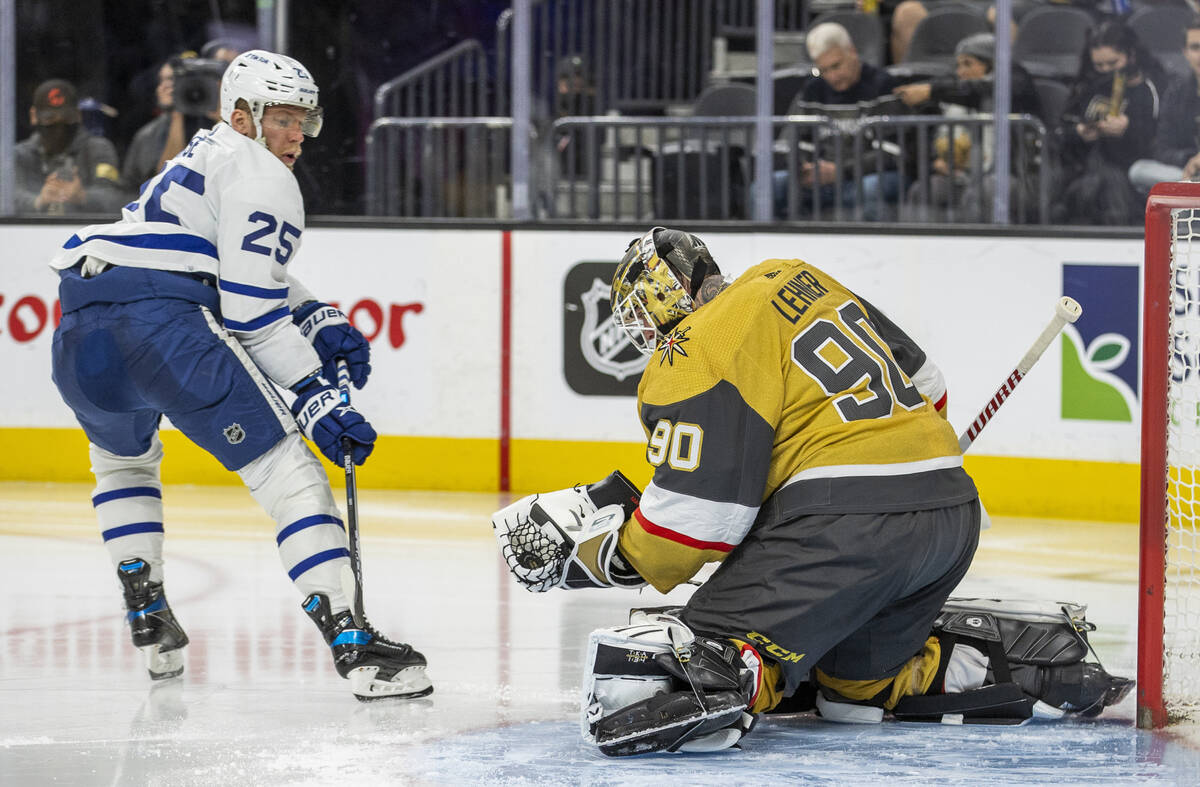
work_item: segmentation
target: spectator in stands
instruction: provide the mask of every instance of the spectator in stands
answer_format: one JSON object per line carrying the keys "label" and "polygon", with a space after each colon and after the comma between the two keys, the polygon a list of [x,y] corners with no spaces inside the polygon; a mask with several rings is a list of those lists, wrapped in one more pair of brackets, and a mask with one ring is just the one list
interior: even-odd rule
{"label": "spectator in stands", "polygon": [[[897,80],[886,71],[862,61],[845,27],[835,23],[821,23],[812,28],[806,36],[806,48],[818,76],[807,83],[800,95],[804,104],[826,105],[853,105],[890,96]],[[841,179],[842,208],[853,209],[858,193],[851,179],[855,173],[853,167],[823,158],[802,163],[800,174],[802,208],[811,209],[813,180],[819,184],[819,208],[828,208],[833,205],[836,194],[835,184]],[[870,221],[888,217],[879,215],[877,208],[880,195],[885,203],[895,204],[901,190],[899,173],[893,168],[872,172],[876,157],[869,155],[863,163],[863,219]],[[786,217],[788,186],[793,174],[785,169],[773,172],[773,189],[776,216]],[[843,151],[853,151],[852,145],[843,145]],[[834,149],[831,142],[825,149]]]}
{"label": "spectator in stands", "polygon": [[[935,153],[927,196],[923,182],[916,182],[908,192],[909,206],[933,208],[928,218],[945,219],[948,205],[955,205],[955,219],[987,221],[991,214],[994,185],[992,129],[986,126],[980,136],[982,150],[971,155],[971,136],[965,128],[959,127],[951,144],[948,129],[935,140]],[[935,103],[943,105],[942,114],[951,115],[993,111],[993,68],[995,56],[995,36],[990,33],[979,33],[963,39],[956,47],[956,76],[897,86],[894,91],[906,105],[917,107]],[[1024,145],[1027,156],[1032,157],[1036,140],[1025,139],[1014,129],[1011,161],[1014,178],[1010,192],[1013,210],[1010,214],[1016,221],[1029,221],[1035,218],[1031,211],[1019,217],[1014,210],[1019,206],[1036,207],[1037,173],[1027,168],[1021,172],[1018,146]],[[1034,80],[1023,67],[1014,63],[1011,74],[1011,112],[1041,116],[1041,107]],[[972,159],[978,170],[970,172]]]}
{"label": "spectator in stands", "polygon": [[1200,16],[1194,16],[1186,27],[1185,56],[1193,72],[1186,77],[1178,79],[1165,91],[1151,158],[1138,160],[1129,168],[1129,178],[1140,195],[1148,194],[1153,185],[1161,181],[1200,180]]}
{"label": "spectator in stands", "polygon": [[1118,19],[1109,19],[1090,29],[1086,40],[1079,73],[1073,85],[1061,131],[1062,175],[1061,201],[1055,204],[1055,223],[1081,223],[1115,225],[1139,223],[1142,210],[1127,174],[1134,161],[1150,157],[1159,113],[1159,85],[1164,84],[1163,69],[1139,41],[1135,31]]}
{"label": "spectator in stands", "polygon": [[[893,64],[901,64],[907,55],[913,36],[919,23],[929,15],[930,9],[943,5],[983,5],[972,2],[966,3],[957,0],[901,0],[885,17],[884,21],[889,33],[889,39]],[[1028,10],[1038,4],[1038,0],[1016,0],[1012,5],[1012,21],[1010,29],[1010,40],[1015,38],[1019,20]],[[994,31],[995,25],[995,4],[989,4],[985,13],[988,21]],[[858,0],[859,8],[863,7],[867,0]],[[879,7],[886,10],[888,3],[882,2]]]}
{"label": "spectator in stands", "polygon": [[16,174],[15,207],[18,213],[62,214],[69,213],[104,213],[119,209],[127,197],[120,187],[116,150],[109,140],[89,134],[82,126],[77,93],[73,84],[63,79],[50,79],[36,87],[29,117],[35,132],[15,146],[15,164]]}
{"label": "spectator in stands", "polygon": [[[160,170],[163,164],[178,154],[201,126],[209,126],[221,119],[215,102],[207,114],[189,114],[180,111],[175,107],[174,91],[176,76],[184,70],[189,63],[222,63],[227,66],[239,53],[227,44],[210,42],[204,50],[220,57],[214,58],[197,58],[195,52],[187,51],[168,59],[159,69],[159,79],[155,93],[158,115],[137,131],[126,153],[121,172],[122,183],[129,189],[136,190]],[[218,82],[213,80],[214,89]]]}

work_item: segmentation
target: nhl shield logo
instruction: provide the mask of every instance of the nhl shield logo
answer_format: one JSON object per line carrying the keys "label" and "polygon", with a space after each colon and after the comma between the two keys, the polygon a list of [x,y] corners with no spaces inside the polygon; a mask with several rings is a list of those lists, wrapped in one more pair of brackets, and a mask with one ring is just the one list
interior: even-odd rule
{"label": "nhl shield logo", "polygon": [[[610,297],[610,286],[599,279],[594,279],[590,289],[581,296],[584,312],[583,326],[579,337],[581,351],[584,358],[591,367],[620,381],[643,371],[647,359],[633,348],[628,336],[611,320],[611,305],[607,304]],[[620,361],[623,350],[626,357],[629,349],[634,349],[635,357]],[[603,320],[601,316],[600,300],[609,307],[603,310]]]}
{"label": "nhl shield logo", "polygon": [[223,434],[226,440],[232,445],[241,444],[247,435],[241,425],[235,422],[224,429]]}
{"label": "nhl shield logo", "polygon": [[566,381],[572,390],[582,395],[616,396],[633,396],[648,359],[639,352],[626,335],[612,320],[609,300],[611,279],[617,267],[617,262],[583,261],[572,266],[565,276],[563,294],[563,370]]}

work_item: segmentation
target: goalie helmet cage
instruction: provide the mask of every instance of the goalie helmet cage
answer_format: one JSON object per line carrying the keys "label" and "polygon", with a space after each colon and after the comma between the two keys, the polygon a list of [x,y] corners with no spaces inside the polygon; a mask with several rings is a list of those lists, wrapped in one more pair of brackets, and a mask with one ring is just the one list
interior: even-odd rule
{"label": "goalie helmet cage", "polygon": [[1153,188],[1146,207],[1143,282],[1143,326],[1137,724],[1145,729],[1187,721],[1200,722],[1200,465],[1200,183],[1161,183]]}

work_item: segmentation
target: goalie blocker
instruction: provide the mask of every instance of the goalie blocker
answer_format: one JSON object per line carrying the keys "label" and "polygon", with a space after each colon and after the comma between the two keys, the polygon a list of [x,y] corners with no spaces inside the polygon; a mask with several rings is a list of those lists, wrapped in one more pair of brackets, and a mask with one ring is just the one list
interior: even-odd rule
{"label": "goalie blocker", "polygon": [[[589,640],[582,699],[582,736],[610,757],[655,752],[712,752],[737,744],[754,726],[755,716],[749,713],[762,672],[757,652],[725,640],[695,633],[670,613],[633,610],[628,626],[592,631]],[[1083,660],[1093,651],[1085,635],[1096,627],[1085,619],[1084,605],[971,599],[949,599],[934,624],[932,633],[940,641],[941,655],[931,694],[903,697],[891,711],[896,720],[913,722],[1022,724],[1033,718],[1057,719],[1072,713],[1091,717],[1127,696],[1133,681],[1109,675],[1099,663]],[[841,722],[879,722],[885,714],[881,703],[845,701],[820,686],[815,700],[822,717]],[[809,709],[792,707],[786,712]]]}

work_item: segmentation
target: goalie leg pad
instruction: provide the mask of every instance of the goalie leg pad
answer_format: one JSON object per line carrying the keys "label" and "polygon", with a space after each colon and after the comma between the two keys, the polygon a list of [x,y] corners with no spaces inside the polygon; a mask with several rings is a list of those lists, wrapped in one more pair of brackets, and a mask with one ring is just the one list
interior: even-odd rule
{"label": "goalie leg pad", "polygon": [[612,757],[663,751],[716,751],[736,744],[752,728],[754,716],[748,713],[747,687],[755,680],[733,644],[696,635],[675,618],[658,614],[637,616],[639,621],[627,626],[593,631],[589,637],[588,658],[584,671],[582,736]]}
{"label": "goalie leg pad", "polygon": [[[741,721],[746,705],[744,700],[737,692],[727,691],[705,696],[702,703],[698,695],[690,691],[675,691],[656,695],[621,709],[601,720],[596,727],[596,742],[602,753],[611,756],[623,756],[664,751],[681,751],[690,743],[701,745],[712,735],[720,733],[711,743],[723,743],[722,749],[734,744],[743,734],[730,726]],[[691,750],[717,750],[707,748]]]}
{"label": "goalie leg pad", "polygon": [[[1085,606],[1065,603],[1026,602],[974,599],[949,599],[934,624],[934,633],[942,640],[942,665],[934,685],[943,685],[946,692],[961,691],[964,697],[996,686],[1011,685],[1020,689],[1030,707],[1024,718],[1059,718],[1070,712],[1092,717],[1127,696],[1134,681],[1108,674],[1098,662],[1084,662],[1091,648],[1086,635],[1096,627],[1085,620]],[[985,661],[990,669],[980,668]]]}

